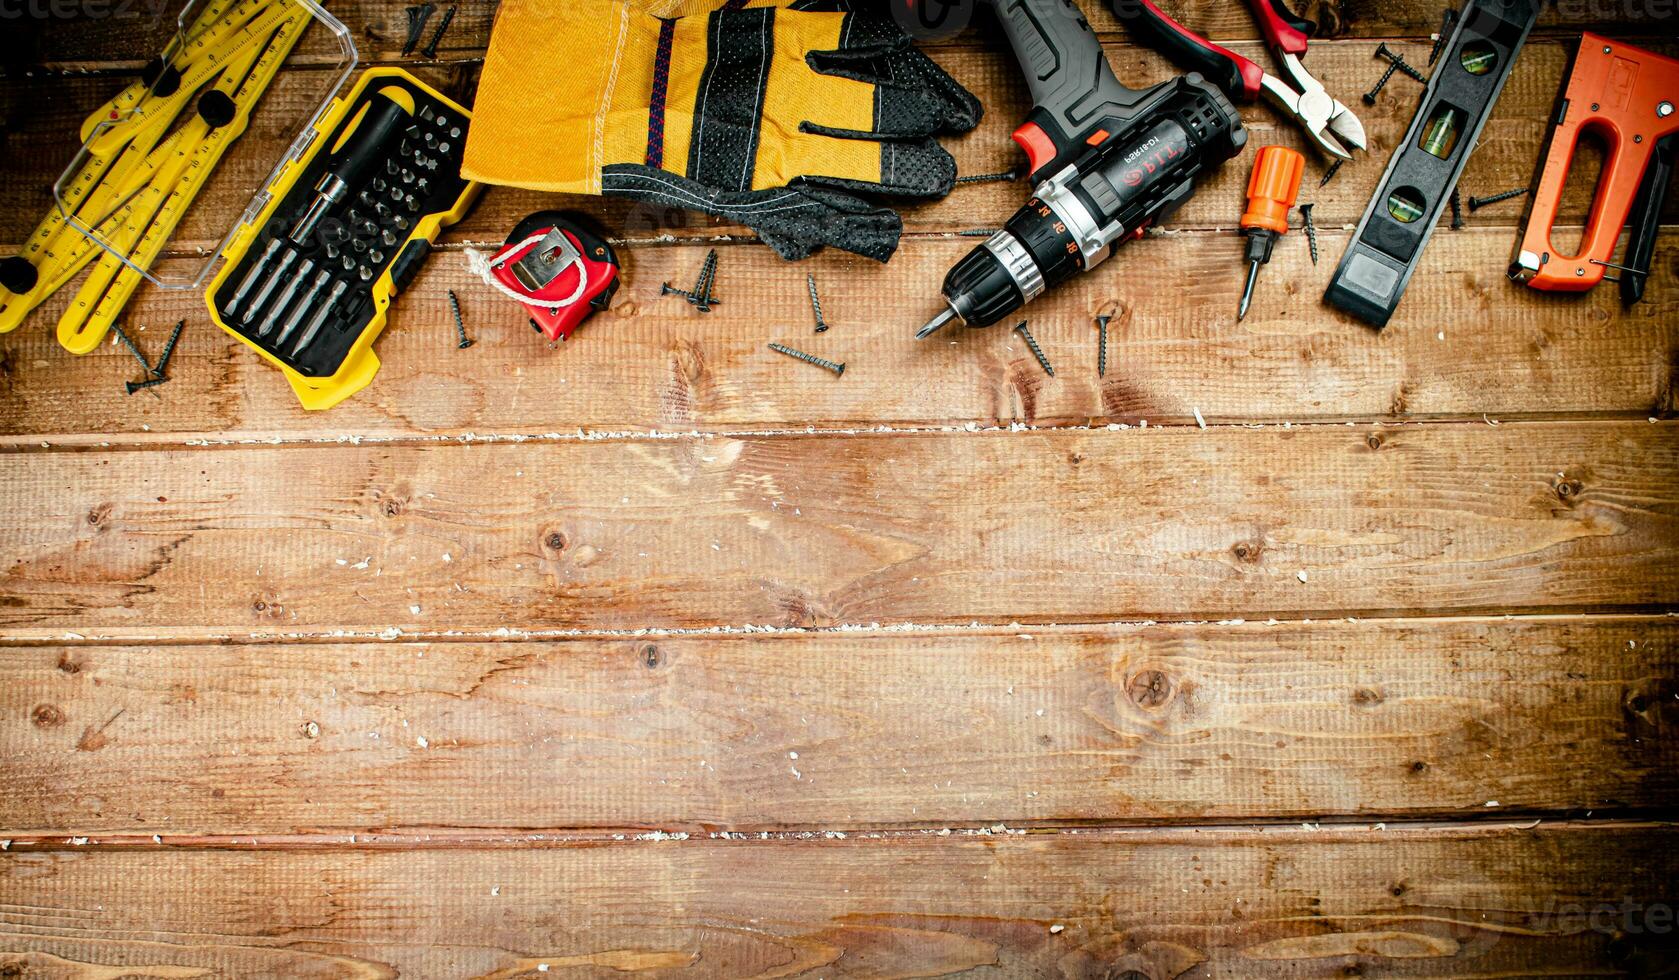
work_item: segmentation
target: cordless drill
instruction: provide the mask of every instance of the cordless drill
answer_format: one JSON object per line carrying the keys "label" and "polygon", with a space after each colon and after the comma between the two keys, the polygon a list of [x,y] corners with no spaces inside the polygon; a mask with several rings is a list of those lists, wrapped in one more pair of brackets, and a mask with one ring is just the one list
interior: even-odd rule
{"label": "cordless drill", "polygon": [[1100,263],[1117,247],[1176,210],[1193,192],[1194,179],[1241,152],[1247,137],[1236,110],[1221,91],[1194,72],[1143,90],[1130,90],[1117,81],[1090,26],[1071,0],[989,0],[1026,78],[1034,108],[1012,137],[1028,155],[1035,195],[997,232],[955,265],[946,276],[942,292],[947,307],[918,331],[919,340],[955,318],[974,328],[991,325],[1054,286]]}

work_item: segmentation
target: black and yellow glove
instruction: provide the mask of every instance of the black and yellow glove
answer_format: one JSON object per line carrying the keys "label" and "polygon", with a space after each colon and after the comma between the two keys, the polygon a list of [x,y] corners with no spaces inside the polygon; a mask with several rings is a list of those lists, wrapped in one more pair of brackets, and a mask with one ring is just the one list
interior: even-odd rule
{"label": "black and yellow glove", "polygon": [[954,186],[955,163],[934,137],[971,130],[982,114],[976,99],[919,51],[888,14],[851,9],[847,0],[756,1],[696,0],[665,4],[666,18],[631,0],[506,0],[500,8],[480,86],[462,171],[470,179],[542,190],[615,195],[695,210],[747,224],[784,256],[795,259],[826,243],[883,261],[895,250],[902,224],[895,212],[858,197],[861,192],[923,199],[942,196]]}

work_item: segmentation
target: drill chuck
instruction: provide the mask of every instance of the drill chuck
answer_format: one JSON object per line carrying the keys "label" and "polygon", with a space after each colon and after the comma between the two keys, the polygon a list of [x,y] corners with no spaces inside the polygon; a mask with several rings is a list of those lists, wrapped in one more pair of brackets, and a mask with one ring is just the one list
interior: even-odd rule
{"label": "drill chuck", "polygon": [[1003,228],[959,261],[947,274],[941,291],[948,307],[916,334],[923,338],[954,317],[971,327],[990,326],[1025,305],[1043,292],[1104,261],[1118,245],[1176,209],[1192,192],[1195,177],[1238,153],[1247,139],[1238,115],[1223,94],[1193,74],[1164,83],[1152,90],[1149,108],[1128,131],[1107,138],[1044,182]]}

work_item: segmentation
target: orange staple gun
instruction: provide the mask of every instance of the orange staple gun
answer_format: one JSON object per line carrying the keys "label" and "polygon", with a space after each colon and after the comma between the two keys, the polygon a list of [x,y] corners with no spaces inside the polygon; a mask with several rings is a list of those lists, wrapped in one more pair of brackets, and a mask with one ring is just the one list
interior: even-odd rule
{"label": "orange staple gun", "polygon": [[[1641,299],[1650,267],[1662,204],[1679,146],[1679,61],[1585,32],[1557,109],[1540,177],[1509,273],[1512,279],[1546,291],[1586,291],[1605,278],[1605,269],[1617,269],[1623,302],[1630,305]],[[1577,256],[1564,255],[1550,245],[1552,227],[1579,137],[1590,130],[1605,140],[1607,154]],[[1631,227],[1622,263],[1612,262],[1616,243],[1630,215]]]}

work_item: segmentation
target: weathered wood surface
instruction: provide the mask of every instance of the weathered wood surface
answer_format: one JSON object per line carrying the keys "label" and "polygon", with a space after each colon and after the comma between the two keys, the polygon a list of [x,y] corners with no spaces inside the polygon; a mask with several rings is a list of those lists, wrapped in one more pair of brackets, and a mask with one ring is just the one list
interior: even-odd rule
{"label": "weathered wood surface", "polygon": [[1189,821],[1472,818],[1563,812],[1660,812],[1679,803],[1679,624],[1664,617],[1159,626],[1012,633],[626,637],[539,643],[116,646],[44,645],[0,654],[0,827],[12,838],[125,834],[218,835],[654,828],[711,831]]}
{"label": "weathered wood surface", "polygon": [[10,454],[0,458],[0,500],[11,519],[0,531],[0,626],[15,628],[315,632],[339,628],[631,628],[858,623],[1086,622],[1112,619],[1669,609],[1679,596],[1679,444],[1670,421],[1367,428],[1348,426],[839,436],[571,441],[481,445],[336,446]]}
{"label": "weathered wood surface", "polygon": [[[1422,87],[1398,75],[1373,108],[1357,98],[1383,71],[1373,42],[1346,42],[1316,46],[1310,60],[1312,70],[1359,115],[1367,131],[1371,151],[1343,168],[1327,186],[1318,186],[1324,160],[1306,144],[1300,128],[1262,105],[1244,108],[1250,147],[1211,176],[1169,224],[1176,229],[1231,229],[1241,212],[1246,183],[1257,147],[1278,142],[1302,150],[1310,162],[1299,200],[1314,202],[1316,222],[1325,230],[1355,223],[1365,208],[1394,143],[1404,135]],[[0,83],[0,109],[6,120],[6,166],[0,175],[0,250],[13,250],[52,204],[50,187],[74,154],[79,121],[121,86],[120,78],[39,76]],[[1465,195],[1489,194],[1531,181],[1570,46],[1559,40],[1536,40],[1524,51],[1462,180]],[[259,152],[262,134],[286,134],[311,95],[318,99],[321,71],[290,71],[277,80],[248,134],[190,214],[177,240],[184,244],[217,242],[275,161],[274,152]],[[496,188],[448,238],[499,244],[518,219],[557,202],[596,214],[612,235],[642,242],[665,234],[682,238],[751,232],[693,213],[583,197],[564,198],[511,188]],[[1022,164],[1024,157],[1008,136],[1031,106],[1018,69],[999,47],[975,47],[939,54],[949,71],[981,97],[988,113],[978,130],[947,143],[964,173],[998,172]],[[942,201],[902,207],[911,235],[999,225],[1019,206],[1027,191],[1022,183],[963,185]],[[1115,42],[1107,50],[1119,76],[1137,86],[1166,77],[1175,70],[1153,51]],[[1489,255],[1503,268],[1524,208],[1519,200],[1466,215],[1472,226],[1505,229],[1510,238],[1489,247]],[[476,77],[476,69],[417,68],[419,77],[460,96]],[[1591,181],[1571,183],[1558,220],[1564,226],[1581,223],[1588,210]],[[1670,194],[1664,220],[1679,222],[1679,200]],[[1426,60],[1425,44],[1397,45],[1420,62]],[[1248,43],[1241,51],[1264,60],[1262,46]],[[1126,263],[1117,262],[1101,275],[1119,275]],[[1674,45],[1656,45],[1672,54]]]}
{"label": "weathered wood surface", "polygon": [[[615,306],[554,351],[532,332],[520,310],[470,275],[458,253],[437,254],[398,303],[377,348],[383,366],[372,386],[327,414],[304,413],[276,370],[208,322],[199,295],[144,289],[127,313],[132,335],[154,357],[177,318],[189,321],[160,397],[124,396],[123,382],[139,374],[131,354],[112,343],[83,358],[65,354],[51,330],[64,296],[0,342],[0,445],[89,444],[204,438],[288,439],[594,431],[743,431],[982,425],[1193,424],[1196,409],[1209,422],[1465,419],[1575,416],[1668,417],[1679,388],[1679,233],[1664,242],[1645,303],[1625,312],[1611,286],[1574,300],[1539,294],[1504,278],[1501,233],[1476,231],[1439,236],[1396,319],[1381,333],[1329,312],[1319,298],[1333,266],[1311,266],[1303,242],[1286,240],[1264,272],[1248,319],[1233,320],[1241,283],[1237,238],[1150,237],[1100,271],[1039,299],[1030,310],[1032,330],[1058,372],[1047,378],[1007,325],[981,330],[948,329],[926,342],[912,339],[945,269],[972,245],[967,238],[911,242],[885,267],[838,253],[790,266],[760,247],[724,247],[718,269],[719,304],[709,316],[658,292],[660,281],[688,282],[703,260],[703,247],[633,250]],[[767,350],[775,339],[849,364],[839,380]],[[1098,378],[1093,311],[1113,309],[1107,376]],[[457,290],[475,346],[456,351],[445,292]],[[813,336],[804,274],[816,274],[830,332]],[[1172,269],[1172,277],[1130,281],[1126,269]],[[1347,236],[1325,233],[1322,247],[1335,255]]]}
{"label": "weathered wood surface", "polygon": [[[1382,38],[1422,62],[1438,1],[1306,3],[1327,29],[1307,63],[1367,124],[1373,151],[1320,189],[1314,157],[1301,198],[1317,204],[1322,263],[1292,234],[1263,273],[1253,315],[1231,323],[1240,276],[1234,225],[1255,147],[1302,139],[1266,107],[1247,110],[1251,143],[1159,234],[1030,310],[1054,380],[1002,329],[911,342],[947,266],[1023,198],[1021,184],[978,185],[905,211],[906,244],[885,268],[837,253],[789,266],[721,223],[607,202],[492,188],[396,307],[375,385],[325,416],[302,413],[275,372],[209,325],[194,295],[142,289],[127,322],[152,354],[180,316],[190,327],[160,398],[120,394],[136,365],[119,347],[72,359],[51,340],[54,302],[0,349],[0,974],[209,976],[866,975],[1128,976],[1575,975],[1673,971],[1674,827],[1629,823],[1675,810],[1679,682],[1678,238],[1666,229],[1645,304],[1623,311],[1611,287],[1574,300],[1523,291],[1503,279],[1521,202],[1471,214],[1469,231],[1439,231],[1396,322],[1379,334],[1329,312],[1318,299],[1420,90],[1402,77],[1365,107]],[[0,31],[0,254],[12,250],[44,212],[80,120],[159,44],[155,22],[91,19]],[[582,207],[630,246],[618,306],[554,352],[462,268],[461,244],[496,245],[517,217],[553,205]],[[1585,27],[1673,52],[1674,5],[1560,2],[1525,51],[1463,182],[1470,195],[1528,182],[1573,33]],[[1001,48],[974,33],[931,49],[988,106],[987,121],[951,149],[965,173],[1012,167],[1026,92]],[[270,165],[267,150],[325,61],[316,31],[253,124],[247,163],[229,163],[188,223],[185,248],[216,240]],[[470,94],[493,5],[464,3],[426,80]],[[709,239],[722,239],[721,304],[708,318],[656,296],[659,281],[689,281]],[[1179,0],[1167,8],[1266,64],[1243,5]],[[332,3],[372,59],[391,58],[404,3]],[[1121,78],[1140,85],[1172,71],[1085,0]],[[848,361],[838,381],[763,350],[775,338]],[[1096,378],[1092,312],[1116,307],[1108,377]],[[455,351],[442,295],[458,291],[477,346]],[[816,273],[833,332],[810,335],[804,271]],[[1564,225],[1586,214],[1585,180],[1567,192]],[[857,630],[761,633],[740,628],[877,624]],[[1016,423],[1087,431],[966,431]]]}
{"label": "weathered wood surface", "polygon": [[1019,837],[1003,834],[828,840],[696,840],[409,852],[77,849],[0,855],[0,963],[30,975],[276,976],[309,977],[619,975],[626,972],[740,977],[933,976],[1579,976],[1628,971],[1651,976],[1672,969],[1673,850],[1663,828],[1614,824],[1456,829],[1380,828],[1100,832]]}

